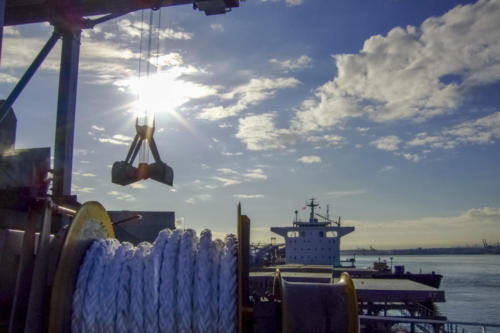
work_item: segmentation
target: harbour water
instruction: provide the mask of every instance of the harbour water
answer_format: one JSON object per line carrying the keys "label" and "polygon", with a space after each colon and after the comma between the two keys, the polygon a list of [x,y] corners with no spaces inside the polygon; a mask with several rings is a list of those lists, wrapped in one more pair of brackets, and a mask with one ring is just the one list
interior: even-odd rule
{"label": "harbour water", "polygon": [[[417,256],[409,255],[407,256],[393,256],[393,265],[404,265],[406,271],[414,273],[429,273],[433,271],[443,276],[440,289],[445,290],[446,302],[438,304],[439,311],[451,321],[464,321],[494,323],[500,323],[500,255],[435,255]],[[378,260],[378,256],[356,256],[356,267],[370,267],[374,261]],[[390,256],[379,258],[385,260],[390,266]],[[488,332],[500,332],[500,329],[489,329]]]}

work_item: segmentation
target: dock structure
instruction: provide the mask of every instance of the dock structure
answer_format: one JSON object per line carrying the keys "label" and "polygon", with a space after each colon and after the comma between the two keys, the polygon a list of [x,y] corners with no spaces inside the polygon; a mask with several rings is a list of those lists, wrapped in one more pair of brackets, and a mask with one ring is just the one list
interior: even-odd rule
{"label": "dock structure", "polygon": [[316,217],[315,208],[319,206],[312,198],[306,205],[310,208],[310,217],[308,222],[299,221],[297,216],[291,227],[271,227],[271,231],[281,236],[285,239],[285,260],[286,264],[298,264],[327,265],[340,266],[340,238],[354,231],[355,227],[348,227],[340,226],[340,217],[338,221],[333,221],[327,218],[321,223]]}

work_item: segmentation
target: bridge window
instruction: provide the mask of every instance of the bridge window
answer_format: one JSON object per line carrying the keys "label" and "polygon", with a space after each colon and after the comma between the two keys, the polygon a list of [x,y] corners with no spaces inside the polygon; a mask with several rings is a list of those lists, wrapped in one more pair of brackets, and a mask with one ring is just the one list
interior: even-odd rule
{"label": "bridge window", "polygon": [[324,237],[324,232],[322,231],[319,232],[319,237]]}
{"label": "bridge window", "polygon": [[326,237],[331,238],[337,237],[337,232],[333,231],[327,231],[326,236]]}
{"label": "bridge window", "polygon": [[288,231],[287,233],[287,237],[290,238],[295,238],[299,237],[299,233],[296,231]]}

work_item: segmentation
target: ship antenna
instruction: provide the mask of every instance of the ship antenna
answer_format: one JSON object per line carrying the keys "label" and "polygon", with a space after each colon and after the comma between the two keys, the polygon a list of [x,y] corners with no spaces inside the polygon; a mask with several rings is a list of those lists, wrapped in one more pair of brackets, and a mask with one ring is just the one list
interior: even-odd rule
{"label": "ship antenna", "polygon": [[310,218],[309,222],[312,223],[314,223],[314,218],[315,214],[314,212],[314,208],[319,206],[319,204],[314,202],[314,198],[311,198],[309,203],[306,202],[306,206],[310,207],[311,211],[310,214]]}

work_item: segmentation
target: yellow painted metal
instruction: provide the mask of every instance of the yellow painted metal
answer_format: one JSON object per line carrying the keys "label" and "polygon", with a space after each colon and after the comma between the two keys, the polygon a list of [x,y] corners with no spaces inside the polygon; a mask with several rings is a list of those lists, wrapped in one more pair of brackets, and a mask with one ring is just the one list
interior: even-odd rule
{"label": "yellow painted metal", "polygon": [[66,332],[70,331],[72,297],[80,264],[83,259],[86,250],[94,240],[105,238],[115,238],[114,232],[110,218],[103,206],[99,202],[91,201],[84,204],[78,211],[67,230],[65,238],[60,254],[52,287],[49,320],[49,332],[53,333]]}
{"label": "yellow painted metal", "polygon": [[358,310],[358,302],[356,293],[354,285],[352,279],[348,273],[345,272],[341,274],[339,282],[345,284],[346,288],[347,297],[348,305],[348,315],[349,319],[348,328],[348,333],[357,333],[359,329]]}

